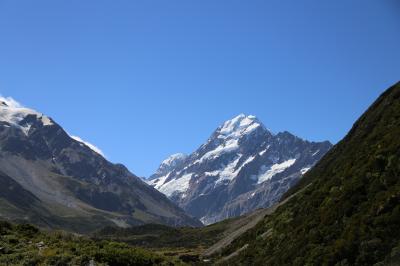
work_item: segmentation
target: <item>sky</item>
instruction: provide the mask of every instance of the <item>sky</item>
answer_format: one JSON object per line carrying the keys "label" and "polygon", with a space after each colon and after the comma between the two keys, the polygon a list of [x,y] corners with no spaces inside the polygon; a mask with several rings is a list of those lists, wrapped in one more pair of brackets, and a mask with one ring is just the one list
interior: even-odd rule
{"label": "sky", "polygon": [[149,176],[155,171],[161,161],[171,154],[179,152],[190,153],[200,146],[221,123],[241,113],[256,115],[274,133],[286,130],[303,138],[314,141],[329,140],[335,144],[345,135],[355,121],[384,90],[400,80],[400,3],[396,0],[254,0],[250,1],[236,0],[121,0],[117,1],[91,0],[34,0],[0,0],[0,94],[14,99],[51,117],[69,133],[97,146],[111,162],[122,163],[138,176]]}

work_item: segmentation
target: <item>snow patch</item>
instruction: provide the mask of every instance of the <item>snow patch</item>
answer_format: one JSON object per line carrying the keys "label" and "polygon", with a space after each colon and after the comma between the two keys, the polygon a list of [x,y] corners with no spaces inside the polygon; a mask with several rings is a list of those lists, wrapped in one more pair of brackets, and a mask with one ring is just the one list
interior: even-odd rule
{"label": "snow patch", "polygon": [[177,153],[170,156],[161,163],[161,165],[168,166],[175,166],[176,162],[179,160],[184,160],[188,156],[182,153]]}
{"label": "snow patch", "polygon": [[257,121],[256,117],[252,115],[248,116],[244,115],[245,114],[241,114],[236,117],[232,119],[225,122],[219,130],[220,135],[219,138],[237,138],[241,136],[241,135],[248,134],[255,130],[257,128],[261,126],[261,124],[257,122]]}
{"label": "snow patch", "polygon": [[311,155],[313,156],[317,155],[320,151],[321,150],[318,150]]}
{"label": "snow patch", "polygon": [[149,180],[147,183],[152,186],[158,190],[159,190],[161,186],[165,183],[166,179],[169,177],[170,173],[168,173],[168,174],[155,179]]}
{"label": "snow patch", "polygon": [[231,180],[235,178],[240,170],[240,168],[235,171],[235,169],[241,157],[240,155],[236,160],[233,161],[229,164],[223,169],[219,171],[219,177],[217,181],[216,182],[217,185],[225,180]]}
{"label": "snow patch", "polygon": [[104,157],[105,157],[105,156],[101,149],[94,145],[88,142],[83,140],[79,137],[77,136],[73,136],[71,135],[70,137],[75,140],[85,145],[95,152]]}
{"label": "snow patch", "polygon": [[50,118],[34,110],[25,107],[11,97],[0,97],[0,121],[3,121],[21,129],[27,136],[32,125],[28,124],[21,124],[25,117],[29,115],[35,115],[42,122],[43,126],[47,126],[54,125]]}
{"label": "snow patch", "polygon": [[295,163],[296,159],[290,159],[279,164],[275,164],[268,168],[264,166],[262,167],[261,172],[262,172],[258,177],[258,184],[262,183],[270,179],[275,175],[284,171]]}
{"label": "snow patch", "polygon": [[49,119],[50,118],[46,116],[42,116],[41,119],[42,122],[44,126],[48,126],[53,125],[53,122]]}
{"label": "snow patch", "polygon": [[217,177],[218,175],[218,178],[215,184],[218,184],[226,180],[230,181],[237,177],[237,176],[243,167],[249,163],[254,160],[255,156],[251,156],[244,162],[238,168],[238,164],[242,156],[243,155],[239,155],[238,157],[225,166],[223,165],[221,169],[209,172],[207,172],[203,173],[207,176],[213,176]]}
{"label": "snow patch", "polygon": [[165,183],[158,188],[158,190],[164,194],[169,197],[173,195],[175,192],[179,192],[183,193],[187,191],[188,190],[190,181],[193,175],[193,173],[188,173],[190,174],[186,174],[181,177],[176,179],[172,179],[172,180],[166,183]]}
{"label": "snow patch", "polygon": [[243,134],[248,134],[255,130],[256,129],[261,125],[257,123],[255,123],[251,125],[246,128],[243,132]]}
{"label": "snow patch", "polygon": [[218,157],[225,153],[227,153],[233,151],[234,151],[239,148],[238,140],[236,139],[233,139],[229,140],[217,147],[213,150],[203,155],[198,161],[194,162],[195,165],[198,162],[202,162],[205,160],[213,159]]}
{"label": "snow patch", "polygon": [[311,167],[304,167],[306,168],[302,168],[300,171],[302,175],[303,175],[311,169]]}
{"label": "snow patch", "polygon": [[258,154],[261,156],[265,154],[269,149],[270,147],[270,145],[268,145],[265,150],[262,151]]}

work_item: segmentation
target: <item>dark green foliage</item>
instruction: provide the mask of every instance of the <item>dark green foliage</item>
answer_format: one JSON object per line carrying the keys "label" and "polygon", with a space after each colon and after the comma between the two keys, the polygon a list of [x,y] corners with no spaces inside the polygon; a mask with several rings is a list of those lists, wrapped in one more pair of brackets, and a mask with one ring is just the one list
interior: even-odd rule
{"label": "dark green foliage", "polygon": [[135,248],[125,244],[108,241],[95,241],[85,237],[76,236],[71,234],[60,231],[46,232],[39,231],[37,228],[27,224],[13,225],[7,222],[0,222],[0,265],[88,265],[91,260],[98,265],[171,265],[176,263],[152,252],[139,248]]}
{"label": "dark green foliage", "polygon": [[[399,261],[400,251],[399,245],[400,241],[400,84],[397,84],[382,95],[355,124],[349,134],[326,155],[314,169],[307,173],[298,186],[291,190],[288,195],[298,191],[300,192],[296,195],[272,215],[267,217],[254,228],[237,240],[225,250],[223,255],[227,255],[248,243],[251,245],[230,263],[249,265],[253,264],[264,265],[372,265],[376,263],[395,263]],[[272,233],[267,238],[259,237],[269,229]]]}
{"label": "dark green foliage", "polygon": [[200,260],[199,255],[184,254],[184,255],[179,256],[179,259],[183,261],[184,262],[188,263],[192,263],[199,262]]}
{"label": "dark green foliage", "polygon": [[94,259],[97,261],[106,263],[110,265],[120,266],[129,265],[159,265],[165,260],[159,256],[155,256],[149,252],[139,249],[128,249],[126,245],[124,244],[112,242],[107,242],[109,243],[104,244],[101,249],[94,252]]}
{"label": "dark green foliage", "polygon": [[20,234],[25,237],[31,238],[39,232],[39,229],[29,224],[20,224],[16,226],[15,227],[16,231]]}
{"label": "dark green foliage", "polygon": [[124,242],[132,245],[153,248],[164,248],[169,247],[176,248],[181,247],[188,248],[207,247],[219,240],[229,225],[229,220],[208,226],[199,228],[184,227],[176,228],[158,224],[150,224],[123,229],[124,228],[107,227],[93,234],[93,239],[106,239]]}

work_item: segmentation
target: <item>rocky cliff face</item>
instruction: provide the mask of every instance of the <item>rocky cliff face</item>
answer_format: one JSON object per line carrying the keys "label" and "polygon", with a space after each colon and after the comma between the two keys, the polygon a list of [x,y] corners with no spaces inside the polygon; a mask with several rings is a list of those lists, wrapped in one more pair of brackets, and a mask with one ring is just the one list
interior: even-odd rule
{"label": "rocky cliff face", "polygon": [[[303,140],[287,132],[273,134],[255,117],[242,114],[230,120],[225,122],[212,134],[210,138],[193,153],[187,156],[180,155],[177,162],[175,156],[164,161],[159,170],[147,182],[166,195],[190,214],[200,219],[203,223],[208,224],[216,222],[226,218],[237,216],[258,208],[271,206],[311,168],[331,147],[330,142],[311,142]],[[168,167],[165,166],[165,162],[171,162]]]}
{"label": "rocky cliff face", "polygon": [[199,225],[198,221],[188,216],[165,197],[126,169],[123,165],[111,163],[89,145],[75,139],[70,136],[52,119],[38,112],[21,106],[11,99],[1,98],[0,103],[0,168],[2,172],[3,181],[12,184],[9,189],[17,189],[32,198],[32,203],[38,208],[21,209],[12,197],[8,189],[2,188],[0,196],[1,217],[32,222],[42,226],[62,228],[78,231],[90,230],[103,225],[115,224],[123,226],[153,222],[171,225]]}

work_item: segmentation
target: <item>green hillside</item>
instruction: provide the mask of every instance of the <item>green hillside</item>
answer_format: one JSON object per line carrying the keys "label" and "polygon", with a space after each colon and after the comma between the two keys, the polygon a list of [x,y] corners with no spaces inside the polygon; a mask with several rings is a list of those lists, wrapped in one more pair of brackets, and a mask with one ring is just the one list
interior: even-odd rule
{"label": "green hillside", "polygon": [[[400,265],[400,82],[384,93],[379,98],[355,124],[346,137],[339,143],[303,178],[301,182],[286,195],[300,192],[282,206],[272,215],[267,217],[254,228],[239,238],[224,250],[220,258],[222,263],[245,265]],[[240,248],[239,255],[234,256]]]}

